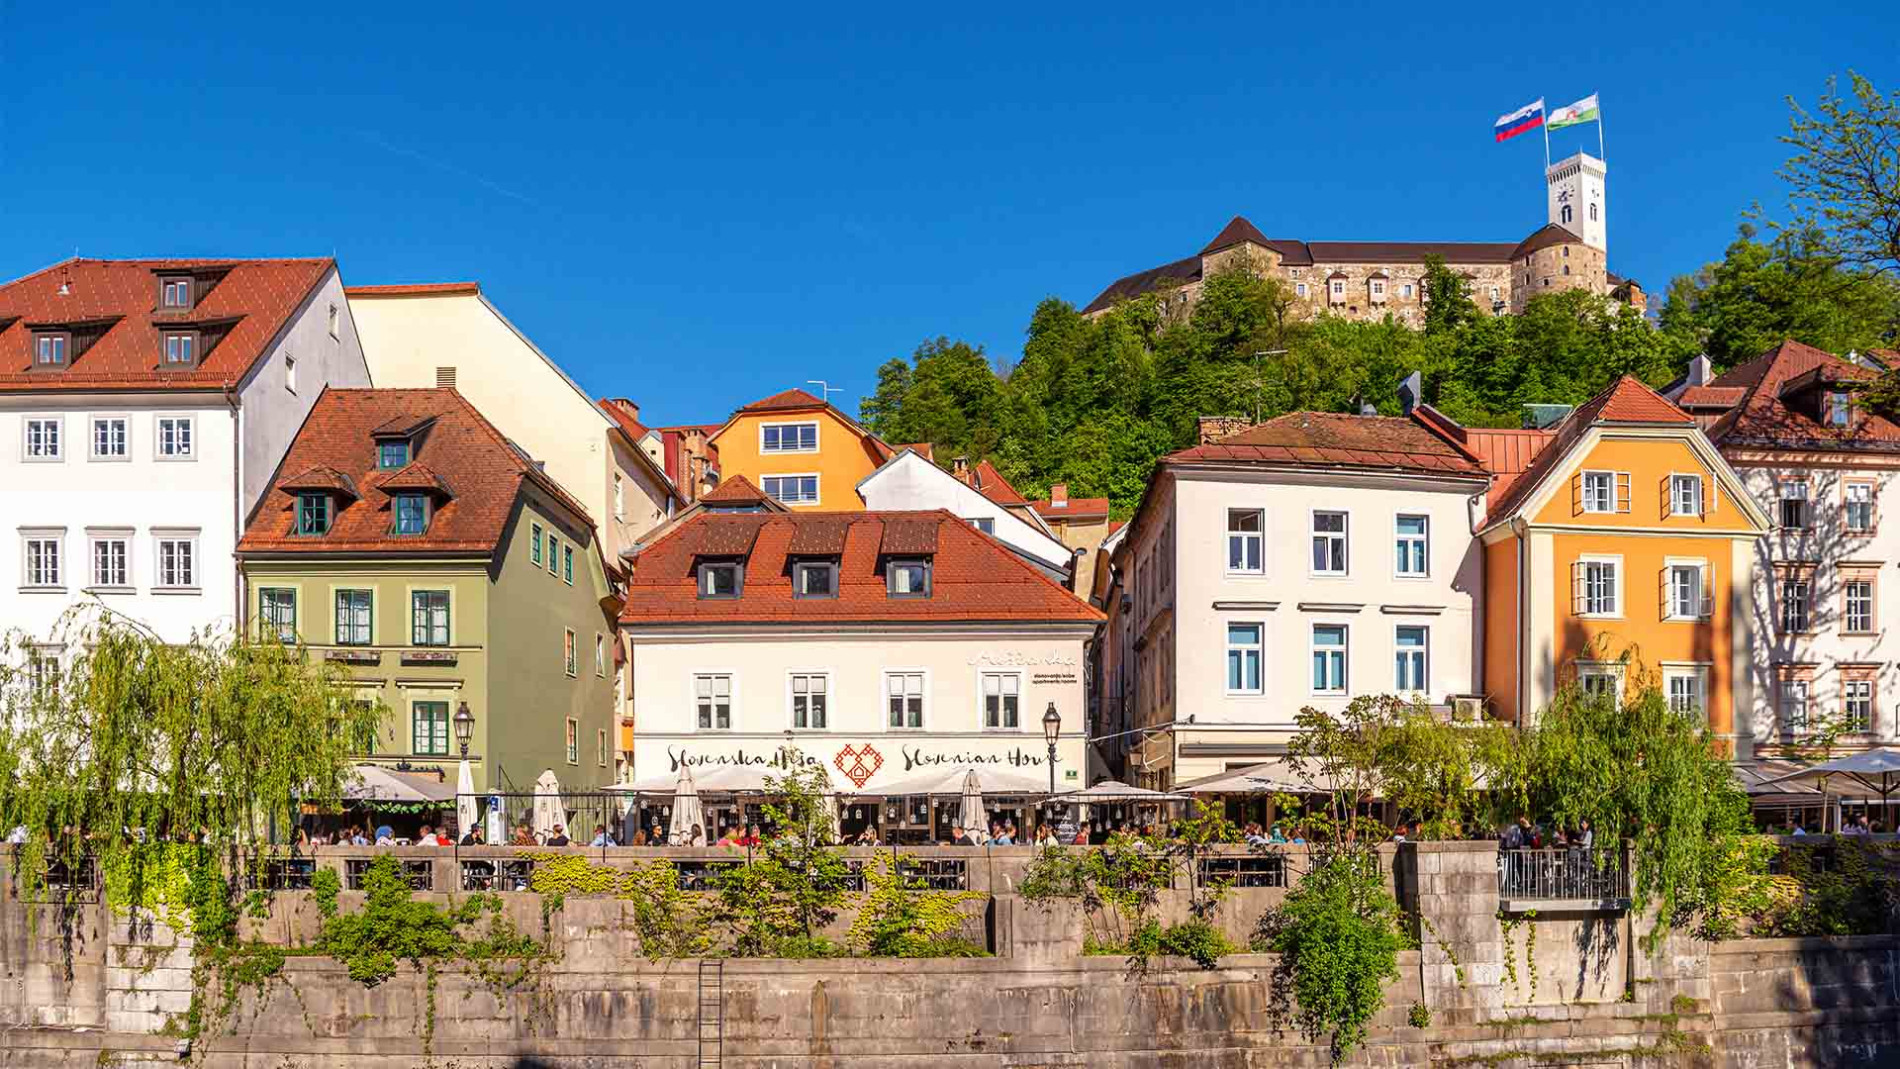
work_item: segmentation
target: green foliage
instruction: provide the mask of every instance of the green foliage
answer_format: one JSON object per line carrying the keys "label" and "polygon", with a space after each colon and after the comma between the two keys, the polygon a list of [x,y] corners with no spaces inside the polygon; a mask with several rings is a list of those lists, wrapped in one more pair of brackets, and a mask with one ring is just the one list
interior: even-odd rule
{"label": "green foliage", "polygon": [[1384,1006],[1384,985],[1397,977],[1397,953],[1405,944],[1398,925],[1399,906],[1388,892],[1372,852],[1341,850],[1325,858],[1294,887],[1280,907],[1263,917],[1254,948],[1281,954],[1281,969],[1297,1008],[1296,1019],[1304,1034],[1316,1041],[1329,1035],[1334,1060],[1341,1060],[1364,1041],[1368,1024]]}
{"label": "green foliage", "polygon": [[1430,1028],[1432,1021],[1431,1009],[1421,1002],[1415,1002],[1408,1011],[1408,1025],[1415,1028]]}
{"label": "green foliage", "polygon": [[1732,906],[1725,916],[1741,913],[1751,915],[1753,922],[1751,934],[1762,936],[1836,936],[1886,933],[1896,905],[1896,888],[1900,888],[1900,854],[1891,843],[1873,843],[1854,837],[1836,836],[1831,849],[1796,845],[1781,852],[1782,874],[1769,880],[1763,894]]}
{"label": "green foliage", "polygon": [[1808,112],[1790,97],[1791,131],[1782,140],[1797,150],[1780,172],[1789,185],[1796,228],[1820,234],[1819,249],[1839,262],[1888,273],[1900,271],[1900,118],[1900,103],[1883,96],[1870,80],[1850,70],[1851,99],[1840,95],[1832,77],[1817,105],[1818,114]]}
{"label": "green foliage", "polygon": [[664,957],[695,957],[707,953],[713,941],[703,922],[699,898],[680,887],[677,869],[671,861],[656,860],[624,873],[619,896],[632,904],[634,927],[649,960],[657,961]]}
{"label": "green foliage", "polygon": [[1172,886],[1176,863],[1162,842],[1117,832],[1099,849],[1076,850],[1061,846],[1045,847],[1028,865],[1019,889],[1025,901],[1045,907],[1061,900],[1079,905],[1085,927],[1085,941],[1104,946],[1123,946],[1131,941],[1132,933],[1153,917],[1161,892]]}
{"label": "green foliage", "polygon": [[398,863],[391,855],[380,855],[371,862],[363,877],[365,900],[362,911],[329,917],[323,925],[315,949],[346,965],[351,978],[372,987],[394,975],[398,962],[406,960],[417,966],[459,956],[466,948],[461,928],[476,921],[485,910],[499,911],[500,902],[491,896],[473,895],[444,909],[428,902],[415,900]]}
{"label": "green foliage", "polygon": [[845,901],[850,873],[841,848],[836,845],[829,780],[821,767],[805,765],[793,749],[785,777],[766,777],[766,792],[775,799],[764,806],[765,819],[778,831],[761,845],[749,862],[718,871],[710,920],[732,932],[731,953],[736,956],[785,956],[785,941],[794,938],[809,947]]}
{"label": "green foliage", "polygon": [[1429,253],[1425,258],[1425,273],[1421,279],[1425,316],[1425,329],[1428,334],[1437,335],[1454,333],[1478,316],[1469,285],[1465,277],[1447,267],[1444,257]]}
{"label": "green foliage", "polygon": [[878,854],[863,870],[867,891],[860,903],[849,937],[850,945],[861,954],[906,958],[982,956],[986,950],[960,935],[965,919],[964,903],[984,900],[985,894],[977,891],[937,891],[928,889],[923,878],[905,873],[903,866],[913,859],[906,855],[895,861],[889,854]]}
{"label": "green foliage", "polygon": [[321,918],[327,920],[336,916],[338,909],[338,898],[341,888],[341,880],[336,871],[328,868],[323,868],[314,873],[311,880],[312,897]]}

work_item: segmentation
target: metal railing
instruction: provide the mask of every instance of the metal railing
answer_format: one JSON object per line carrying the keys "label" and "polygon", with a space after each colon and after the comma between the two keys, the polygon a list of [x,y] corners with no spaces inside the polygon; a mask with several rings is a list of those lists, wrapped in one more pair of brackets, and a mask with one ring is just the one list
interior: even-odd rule
{"label": "metal railing", "polygon": [[1630,897],[1629,876],[1622,847],[1615,845],[1594,848],[1506,849],[1499,852],[1498,891],[1501,900],[1588,903],[1627,903]]}
{"label": "metal railing", "polygon": [[532,889],[532,878],[536,863],[530,858],[496,858],[492,859],[465,859],[460,862],[462,891],[469,892],[527,891]]}
{"label": "metal railing", "polygon": [[[430,860],[398,858],[404,877],[412,891],[434,891],[434,863]],[[352,858],[345,861],[345,889],[353,891],[363,890],[363,879],[372,863],[371,859],[358,859]]]}

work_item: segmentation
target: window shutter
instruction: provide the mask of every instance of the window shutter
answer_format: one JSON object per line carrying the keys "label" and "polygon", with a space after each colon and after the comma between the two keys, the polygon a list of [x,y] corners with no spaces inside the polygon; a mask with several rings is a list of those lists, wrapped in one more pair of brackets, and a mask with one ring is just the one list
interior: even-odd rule
{"label": "window shutter", "polygon": [[1671,617],[1673,608],[1673,592],[1671,588],[1672,567],[1666,564],[1661,570],[1659,576],[1659,619],[1667,620]]}
{"label": "window shutter", "polygon": [[457,368],[453,366],[438,366],[435,371],[436,388],[455,388],[457,384]]}
{"label": "window shutter", "polygon": [[1582,614],[1585,610],[1584,562],[1575,560],[1572,565],[1573,609],[1573,614]]}
{"label": "window shutter", "polygon": [[1619,472],[1615,474],[1616,511],[1620,513],[1627,513],[1631,511],[1631,477],[1629,473]]}
{"label": "window shutter", "polygon": [[1660,516],[1665,520],[1673,514],[1673,487],[1674,475],[1666,472],[1661,479],[1661,509]]}
{"label": "window shutter", "polygon": [[1572,475],[1572,495],[1573,515],[1581,515],[1583,511],[1583,473],[1580,471]]}
{"label": "window shutter", "polygon": [[1705,563],[1700,569],[1701,597],[1700,615],[1704,618],[1711,618],[1713,614],[1714,603],[1713,566]]}

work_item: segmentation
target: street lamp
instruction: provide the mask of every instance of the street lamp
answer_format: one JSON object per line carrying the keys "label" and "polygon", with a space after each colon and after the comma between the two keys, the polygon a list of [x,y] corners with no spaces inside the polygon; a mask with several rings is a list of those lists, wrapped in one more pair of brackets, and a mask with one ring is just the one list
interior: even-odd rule
{"label": "street lamp", "polygon": [[1041,720],[1048,749],[1050,792],[1052,796],[1056,793],[1055,767],[1056,761],[1057,740],[1060,732],[1061,718],[1052,700]]}
{"label": "street lamp", "polygon": [[458,709],[453,718],[453,730],[459,745],[460,755],[465,759],[468,755],[474,722],[474,718],[468,707],[467,703],[463,700],[459,705]]}

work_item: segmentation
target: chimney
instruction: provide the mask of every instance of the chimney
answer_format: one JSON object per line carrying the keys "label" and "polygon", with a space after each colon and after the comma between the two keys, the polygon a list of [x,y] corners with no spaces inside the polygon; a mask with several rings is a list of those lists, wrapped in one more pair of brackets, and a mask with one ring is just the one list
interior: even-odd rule
{"label": "chimney", "polygon": [[1050,502],[1052,508],[1066,508],[1068,503],[1067,483],[1057,483],[1050,486]]}
{"label": "chimney", "polygon": [[635,422],[639,422],[639,407],[629,399],[623,398],[614,398],[609,403],[625,412]]}
{"label": "chimney", "polygon": [[969,468],[969,464],[967,456],[957,456],[952,459],[952,473],[959,476],[967,474]]}
{"label": "chimney", "polygon": [[1712,365],[1708,356],[1704,353],[1692,359],[1688,365],[1686,380],[1687,385],[1694,386],[1706,385],[1712,378]]}
{"label": "chimney", "polygon": [[1422,374],[1418,371],[1414,370],[1401,381],[1398,387],[1398,396],[1402,415],[1409,416],[1422,402]]}
{"label": "chimney", "polygon": [[1249,429],[1255,424],[1245,416],[1200,416],[1198,420],[1198,444],[1211,444]]}

